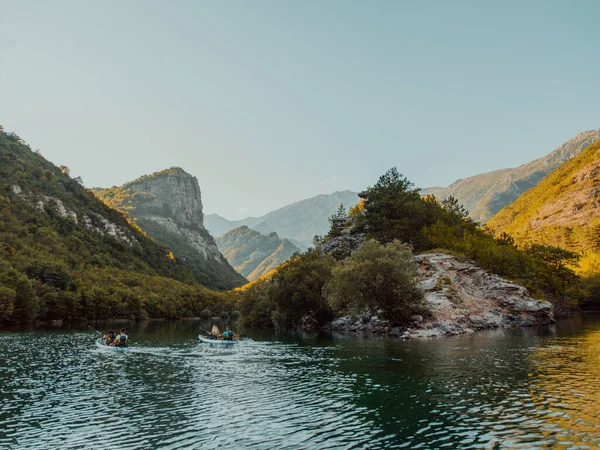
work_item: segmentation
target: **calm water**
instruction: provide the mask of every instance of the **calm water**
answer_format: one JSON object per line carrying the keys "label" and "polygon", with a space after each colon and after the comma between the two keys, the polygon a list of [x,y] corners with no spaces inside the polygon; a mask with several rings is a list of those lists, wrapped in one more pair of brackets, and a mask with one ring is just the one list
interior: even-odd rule
{"label": "calm water", "polygon": [[83,329],[0,333],[0,448],[117,448],[126,449],[183,448],[330,449],[345,448],[600,448],[600,318],[573,318],[548,328],[495,330],[464,337],[405,342],[388,338],[311,334],[274,334],[263,331],[245,330],[255,341],[230,348],[218,348],[196,342],[198,323],[190,322],[140,324],[130,328],[129,336],[135,349],[127,354],[114,354],[94,348],[92,335]]}

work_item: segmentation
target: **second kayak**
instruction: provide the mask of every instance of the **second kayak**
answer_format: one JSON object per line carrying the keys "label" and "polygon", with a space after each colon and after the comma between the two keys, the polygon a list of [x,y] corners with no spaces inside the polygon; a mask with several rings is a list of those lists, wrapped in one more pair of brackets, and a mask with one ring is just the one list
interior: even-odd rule
{"label": "second kayak", "polygon": [[200,335],[199,334],[198,338],[201,342],[216,345],[228,345],[237,344],[240,343],[236,340],[229,340],[209,339],[204,336]]}

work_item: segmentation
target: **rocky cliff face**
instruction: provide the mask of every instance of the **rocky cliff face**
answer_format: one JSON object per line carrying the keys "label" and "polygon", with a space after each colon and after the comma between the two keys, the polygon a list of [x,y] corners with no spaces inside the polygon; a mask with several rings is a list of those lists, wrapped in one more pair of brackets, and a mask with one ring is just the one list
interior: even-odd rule
{"label": "rocky cliff face", "polygon": [[436,187],[422,189],[422,194],[432,194],[439,198],[454,197],[465,206],[474,220],[484,223],[503,208],[516,200],[522,193],[535,186],[548,174],[566,161],[576,156],[586,148],[600,139],[600,129],[582,132],[563,144],[547,155],[513,169],[502,169],[458,180],[446,188]]}
{"label": "rocky cliff face", "polygon": [[171,169],[167,171],[144,177],[127,185],[132,195],[132,206],[135,216],[140,216],[162,218],[179,226],[190,229],[202,229],[204,221],[200,188],[196,178],[181,169]]}
{"label": "rocky cliff face", "polygon": [[194,270],[197,280],[208,287],[215,289],[229,289],[244,284],[246,280],[234,270],[220,252],[213,238],[204,227],[201,193],[197,179],[179,168],[173,168],[139,178],[122,186],[96,191],[96,195],[111,207],[125,212],[146,232],[158,242],[172,250],[176,258],[184,262]]}
{"label": "rocky cliff face", "polygon": [[254,280],[274,269],[295,253],[301,251],[287,239],[281,239],[275,232],[264,235],[245,226],[228,231],[228,232],[216,239],[216,243],[225,257],[235,269],[250,281]]}
{"label": "rocky cliff face", "polygon": [[487,328],[500,327],[543,325],[555,322],[550,302],[533,299],[524,287],[487,272],[471,263],[443,253],[428,253],[415,256],[415,261],[418,265],[420,286],[425,295],[426,303],[432,312],[432,318],[425,318],[414,315],[412,324],[405,328],[390,328],[375,315],[366,315],[360,318],[343,317],[333,322],[331,326],[333,330],[380,332],[404,338],[441,337],[469,333]]}

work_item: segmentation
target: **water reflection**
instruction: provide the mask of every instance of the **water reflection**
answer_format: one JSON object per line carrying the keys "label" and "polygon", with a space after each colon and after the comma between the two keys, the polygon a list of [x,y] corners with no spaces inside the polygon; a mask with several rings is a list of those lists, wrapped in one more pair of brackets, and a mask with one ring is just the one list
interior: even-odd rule
{"label": "water reflection", "polygon": [[[80,329],[0,333],[0,448],[215,448],[228,447],[265,449],[278,448],[595,448],[600,447],[600,399],[596,391],[600,359],[600,321],[596,319],[571,319],[555,326],[536,329],[493,330],[455,338],[405,342],[381,337],[314,333],[274,333],[268,330],[235,330],[252,336],[255,341],[226,348],[197,343],[198,327],[210,328],[212,322],[149,322],[128,327],[135,350],[127,354],[114,354],[94,348],[91,335]],[[120,324],[96,325],[101,331]]]}
{"label": "water reflection", "polygon": [[547,341],[543,347],[536,348],[530,355],[531,369],[530,394],[537,411],[540,423],[546,433],[553,436],[555,441],[564,448],[572,448],[576,446],[583,448],[600,448],[600,393],[598,389],[598,380],[600,380],[600,330],[587,330],[582,333]]}

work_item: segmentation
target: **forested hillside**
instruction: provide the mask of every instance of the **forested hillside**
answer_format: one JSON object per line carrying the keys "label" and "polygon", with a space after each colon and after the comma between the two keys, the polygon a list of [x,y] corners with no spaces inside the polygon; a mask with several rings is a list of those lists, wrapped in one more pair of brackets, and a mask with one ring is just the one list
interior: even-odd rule
{"label": "forested hillside", "polygon": [[195,316],[206,307],[219,311],[224,297],[197,284],[189,268],[174,259],[171,252],[148,237],[122,214],[106,206],[84,187],[81,180],[71,178],[67,167],[57,167],[29,148],[17,135],[5,132],[0,127],[0,324],[27,324],[37,319],[44,320],[102,319],[122,317],[133,318]]}

